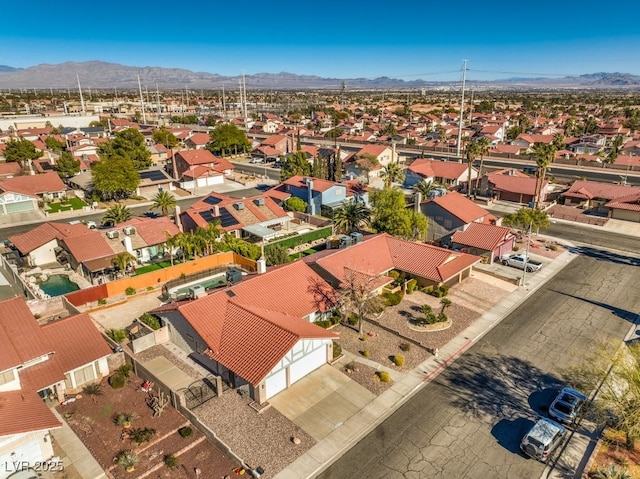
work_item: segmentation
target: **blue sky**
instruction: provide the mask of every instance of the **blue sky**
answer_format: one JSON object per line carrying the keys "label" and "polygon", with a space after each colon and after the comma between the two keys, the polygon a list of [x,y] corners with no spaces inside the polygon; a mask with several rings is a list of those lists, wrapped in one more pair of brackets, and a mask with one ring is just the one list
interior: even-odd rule
{"label": "blue sky", "polygon": [[100,60],[132,66],[158,66],[229,75],[286,72],[341,78],[372,78],[383,76],[408,80],[457,80],[461,78],[462,60],[468,60],[468,79],[481,80],[516,77],[559,76],[599,72],[622,72],[640,75],[640,31],[635,20],[640,15],[640,1],[612,7],[604,2],[574,1],[521,4],[517,2],[449,2],[407,1],[397,4],[390,2],[254,2],[143,2],[119,0],[73,4],[36,0],[27,3],[9,2],[3,6],[3,20],[0,30],[0,65],[27,67],[43,63]]}

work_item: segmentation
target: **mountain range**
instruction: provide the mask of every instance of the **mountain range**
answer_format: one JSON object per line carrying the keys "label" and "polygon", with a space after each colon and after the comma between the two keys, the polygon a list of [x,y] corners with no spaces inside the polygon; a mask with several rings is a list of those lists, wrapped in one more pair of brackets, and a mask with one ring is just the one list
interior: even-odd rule
{"label": "mountain range", "polygon": [[[0,65],[0,89],[22,88],[27,89],[76,89],[79,81],[84,88],[129,90],[138,88],[138,80],[147,89],[199,89],[218,89],[224,86],[232,90],[237,88],[243,76],[225,76],[213,73],[191,71],[186,69],[155,67],[137,67],[99,61],[80,62],[69,62],[58,64],[42,64],[26,68],[16,68]],[[341,79],[281,72],[277,73],[259,73],[245,76],[246,89],[340,89],[346,86],[349,90],[378,89],[407,89],[431,87],[459,87],[460,81],[441,82],[418,80],[407,81],[386,77],[371,79],[361,78]],[[623,73],[594,73],[560,78],[514,78],[491,81],[467,81],[475,88],[492,88],[513,89],[517,88],[632,89],[640,87],[640,76]]]}

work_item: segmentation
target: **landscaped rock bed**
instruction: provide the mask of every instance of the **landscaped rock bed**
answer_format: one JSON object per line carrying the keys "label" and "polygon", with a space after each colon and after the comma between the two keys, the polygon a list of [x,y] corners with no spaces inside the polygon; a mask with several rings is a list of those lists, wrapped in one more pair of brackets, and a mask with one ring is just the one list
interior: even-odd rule
{"label": "landscaped rock bed", "polygon": [[[195,467],[207,472],[206,477],[222,477],[231,472],[235,464],[203,436],[199,430],[189,424],[188,420],[168,404],[159,417],[153,417],[153,411],[147,404],[148,394],[140,390],[141,380],[132,374],[123,389],[112,389],[104,379],[98,395],[81,395],[75,402],[57,407],[59,412],[96,459],[102,468],[108,471],[112,478],[136,478],[153,471],[149,477],[193,478]],[[132,472],[128,472],[122,467],[116,464],[116,458],[120,452],[127,450],[135,451],[139,460]],[[149,442],[144,442],[139,445],[132,441],[129,435],[132,431],[141,428],[155,428],[155,433]],[[131,427],[127,429],[117,425],[114,420],[119,413],[133,413],[138,417],[131,422]],[[177,455],[179,466],[170,470],[163,462],[167,455]],[[179,428],[191,426],[192,434],[183,438],[178,432]]]}

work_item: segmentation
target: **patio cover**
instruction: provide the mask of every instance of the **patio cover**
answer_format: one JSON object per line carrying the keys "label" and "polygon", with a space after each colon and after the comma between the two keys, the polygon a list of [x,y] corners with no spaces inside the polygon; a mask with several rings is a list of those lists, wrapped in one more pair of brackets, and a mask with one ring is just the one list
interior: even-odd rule
{"label": "patio cover", "polygon": [[268,227],[273,225],[287,223],[292,219],[288,217],[281,217],[268,220],[258,223],[242,227],[242,230],[255,236],[259,237],[263,239],[269,239],[277,236],[278,232],[271,229]]}

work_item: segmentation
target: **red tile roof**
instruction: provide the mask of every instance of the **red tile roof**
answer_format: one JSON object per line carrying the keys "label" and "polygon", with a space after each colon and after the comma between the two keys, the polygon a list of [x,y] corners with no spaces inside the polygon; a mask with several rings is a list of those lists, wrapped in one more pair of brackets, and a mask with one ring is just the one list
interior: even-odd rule
{"label": "red tile roof", "polygon": [[107,242],[105,238],[100,232],[93,230],[89,230],[85,227],[89,231],[86,233],[62,238],[61,241],[66,247],[66,248],[78,262],[85,262],[93,259],[102,258],[114,255],[114,251]]}
{"label": "red tile roof", "polygon": [[385,234],[368,236],[360,243],[344,249],[336,250],[321,257],[314,262],[340,282],[344,282],[347,271],[354,270],[370,276],[384,274],[394,268],[439,282],[444,282],[470,266],[480,261],[479,257],[462,253],[453,252],[449,250],[425,244],[401,240]]}
{"label": "red tile roof", "polygon": [[14,176],[19,174],[21,170],[21,165],[17,162],[0,162],[0,176]]}
{"label": "red tile roof", "polygon": [[0,393],[0,423],[2,427],[0,431],[0,436],[7,436],[34,431],[46,430],[63,426],[35,391],[12,391]]}
{"label": "red tile roof", "polygon": [[368,155],[372,155],[377,158],[387,150],[391,150],[387,146],[383,145],[371,144],[367,144],[362,147],[356,154],[356,156],[361,156],[366,154]]}
{"label": "red tile roof", "polygon": [[194,134],[190,136],[187,140],[195,144],[196,145],[205,145],[211,142],[211,138],[209,134],[207,133],[194,133]]}
{"label": "red tile roof", "polygon": [[112,353],[111,349],[101,335],[88,314],[84,313],[67,317],[41,326],[42,335],[54,353],[53,358],[65,372],[75,369]]}
{"label": "red tile roof", "polygon": [[640,193],[632,195],[616,198],[616,199],[605,204],[604,206],[613,209],[618,209],[637,212],[640,211]]}
{"label": "red tile roof", "polygon": [[[339,183],[319,178],[311,177],[310,178],[313,184],[312,189],[314,191],[323,192],[333,187],[338,186],[344,186]],[[289,185],[299,188],[303,189],[307,189],[307,184],[305,180],[307,177],[300,175],[296,175],[282,182],[282,184]]]}
{"label": "red tile roof", "polygon": [[588,199],[597,198],[611,200],[640,193],[640,187],[620,185],[583,180],[576,180],[566,192],[562,193],[562,197],[569,197],[583,199]]}
{"label": "red tile roof", "polygon": [[436,198],[431,201],[458,218],[464,223],[468,223],[475,222],[481,219],[485,222],[489,222],[496,219],[496,217],[463,195],[457,192],[450,192],[445,195]]}
{"label": "red tile roof", "polygon": [[[504,191],[521,194],[531,195],[535,195],[536,178],[530,177],[516,170],[513,170],[513,174],[504,174],[504,172],[495,172],[487,174],[489,182],[492,183],[494,189]],[[545,180],[543,185],[541,191],[545,191],[548,184],[548,180]]]}
{"label": "red tile roof", "polygon": [[511,229],[504,227],[494,225],[477,223],[472,223],[463,231],[456,231],[451,238],[452,242],[463,245],[474,247],[488,251],[493,251],[502,243],[507,240],[512,234]]}
{"label": "red tile roof", "polygon": [[[325,311],[332,306],[326,298],[333,297],[335,291],[304,262],[298,261],[269,271],[264,274],[247,277],[240,283],[200,299],[180,304],[177,309],[205,341],[210,349],[208,354],[253,384],[257,384],[267,375],[290,348],[300,339],[335,338],[336,334],[301,319],[316,311]],[[274,284],[278,289],[278,293],[274,295]]]}
{"label": "red tile roof", "polygon": [[233,170],[233,165],[228,160],[214,156],[211,152],[205,149],[201,149],[199,150],[182,150],[176,153],[176,156],[180,156],[188,165],[192,166],[203,165],[207,165],[211,164],[216,171],[222,172],[226,170]]}
{"label": "red tile roof", "polygon": [[55,171],[49,171],[45,173],[34,175],[17,176],[5,179],[0,182],[0,190],[29,195],[34,196],[40,195],[45,193],[65,191],[67,188]]}
{"label": "red tile roof", "polygon": [[2,354],[0,354],[0,371],[6,370],[47,354],[51,352],[50,347],[42,338],[40,328],[31,312],[22,297],[14,297],[0,302],[0,343],[2,347]]}
{"label": "red tile roof", "polygon": [[467,165],[453,161],[448,162],[436,160],[424,159],[417,159],[407,168],[412,172],[426,178],[437,177],[448,179],[457,179],[467,171]]}
{"label": "red tile roof", "polygon": [[167,233],[170,237],[179,233],[180,231],[176,224],[170,218],[166,217],[152,218],[135,217],[118,225],[119,229],[129,226],[135,226],[136,232],[147,246],[151,246],[165,243],[167,239]]}

